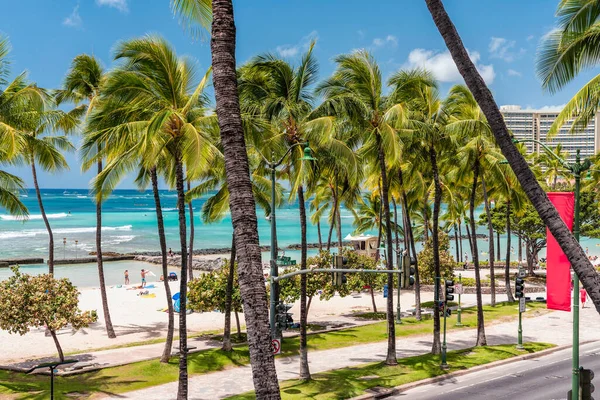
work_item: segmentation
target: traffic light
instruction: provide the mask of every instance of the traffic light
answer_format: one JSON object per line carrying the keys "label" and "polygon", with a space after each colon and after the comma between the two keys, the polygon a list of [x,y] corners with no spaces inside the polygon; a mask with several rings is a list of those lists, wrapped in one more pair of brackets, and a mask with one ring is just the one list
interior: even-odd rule
{"label": "traffic light", "polygon": [[406,288],[415,284],[415,277],[416,269],[415,271],[416,264],[416,260],[407,254],[402,257],[403,279],[403,283],[401,287]]}
{"label": "traffic light", "polygon": [[454,281],[452,280],[446,280],[445,283],[445,298],[446,302],[454,300],[454,294],[453,296],[454,290]]}
{"label": "traffic light", "polygon": [[[340,286],[347,283],[347,278],[345,273],[343,272],[340,273],[334,272],[332,277],[334,286]],[[338,255],[334,257],[334,268],[339,269],[344,269],[348,262],[348,258]]]}
{"label": "traffic light", "polygon": [[524,279],[520,277],[516,277],[515,282],[515,297],[521,299],[524,295],[524,291],[525,283]]}
{"label": "traffic light", "polygon": [[594,373],[592,370],[581,367],[579,371],[580,393],[582,400],[593,400],[591,395],[595,390],[594,386],[591,382],[594,377]]}
{"label": "traffic light", "polygon": [[276,323],[279,330],[283,331],[292,326],[294,322],[293,323],[292,313],[287,312],[292,308],[292,304],[285,304],[281,301],[276,307]]}

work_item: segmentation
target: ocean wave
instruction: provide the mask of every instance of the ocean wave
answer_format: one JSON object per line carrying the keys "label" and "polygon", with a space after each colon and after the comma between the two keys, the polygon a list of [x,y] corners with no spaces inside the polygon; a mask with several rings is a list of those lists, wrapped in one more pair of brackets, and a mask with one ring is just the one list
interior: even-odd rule
{"label": "ocean wave", "polygon": [[131,241],[137,236],[133,235],[123,235],[121,236],[113,236],[109,238],[110,239],[105,242],[103,240],[103,243],[110,244],[118,244]]}
{"label": "ocean wave", "polygon": [[75,197],[82,199],[88,198],[88,196],[82,195],[78,195]]}
{"label": "ocean wave", "polygon": [[[29,229],[31,230],[12,231],[0,232],[0,239],[10,239],[15,238],[34,237],[40,235],[47,235],[47,231],[44,229]],[[96,233],[96,227],[84,227],[82,228],[62,228],[54,229],[53,232],[55,234],[71,234],[69,235],[80,233]],[[102,232],[109,231],[132,231],[132,225],[123,225],[125,226],[111,227],[102,227]]]}
{"label": "ocean wave", "polygon": [[[47,219],[57,219],[69,217],[67,213],[55,213],[53,214],[46,214]],[[21,222],[22,218],[16,216],[8,215],[0,215],[0,220],[17,220]],[[29,220],[41,220],[43,215],[39,214],[32,214],[34,215],[29,215]]]}

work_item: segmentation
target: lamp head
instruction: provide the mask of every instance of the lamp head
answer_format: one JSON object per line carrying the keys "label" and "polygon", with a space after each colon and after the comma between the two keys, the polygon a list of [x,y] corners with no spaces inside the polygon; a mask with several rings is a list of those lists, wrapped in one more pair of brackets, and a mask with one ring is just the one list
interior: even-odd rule
{"label": "lamp head", "polygon": [[303,150],[304,154],[304,156],[300,159],[303,161],[314,161],[317,159],[312,156],[312,150],[309,146],[309,143],[307,142]]}

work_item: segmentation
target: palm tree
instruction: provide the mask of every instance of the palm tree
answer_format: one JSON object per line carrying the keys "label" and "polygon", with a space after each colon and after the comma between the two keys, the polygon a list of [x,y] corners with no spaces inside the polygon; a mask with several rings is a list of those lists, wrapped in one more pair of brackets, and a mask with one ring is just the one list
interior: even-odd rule
{"label": "palm tree", "polygon": [[[360,50],[348,55],[341,55],[335,58],[337,68],[332,77],[321,83],[317,92],[325,97],[323,108],[328,108],[342,118],[346,118],[355,125],[357,129],[365,132],[361,149],[361,155],[378,166],[381,182],[383,213],[386,230],[385,234],[387,252],[386,263],[389,270],[393,269],[393,254],[390,212],[388,166],[399,162],[400,152],[397,130],[401,125],[404,114],[404,106],[386,100],[383,95],[383,83],[380,70],[374,58],[365,50]],[[387,301],[388,342],[386,365],[396,365],[395,328],[393,304],[393,296],[388,296]],[[388,274],[388,290],[393,291],[393,275]]]}
{"label": "palm tree", "polygon": [[558,160],[565,160],[569,157],[569,153],[563,150],[561,143],[558,143],[552,152],[555,155],[551,155],[546,152],[540,153],[535,163],[537,165],[542,165],[545,169],[545,181],[547,186],[553,191],[555,190],[558,182],[558,178],[566,176],[569,172],[565,170],[564,165]]}
{"label": "palm tree", "polygon": [[[0,170],[0,206],[6,209],[10,214],[27,219],[28,211],[26,207],[21,201],[18,196],[18,192],[24,189],[24,183],[20,178],[5,171]],[[0,164],[7,159],[0,150]]]}
{"label": "palm tree", "polygon": [[[316,116],[313,112],[313,99],[311,87],[316,81],[318,72],[318,65],[313,53],[315,42],[313,41],[303,56],[299,65],[295,67],[271,54],[256,56],[243,71],[240,90],[243,95],[242,100],[246,108],[253,107],[248,102],[259,105],[260,113],[272,126],[273,136],[267,143],[274,150],[281,149],[285,150],[293,148],[283,169],[291,185],[290,198],[298,196],[301,231],[301,269],[306,269],[307,249],[306,226],[306,211],[304,197],[307,184],[312,168],[300,160],[304,153],[299,145],[308,141],[319,149],[326,146],[331,150],[349,157],[349,169],[352,168],[353,153],[343,142],[332,139],[333,127],[333,118],[326,116]],[[303,274],[300,280],[301,293],[300,300],[301,315],[300,344],[300,380],[310,380],[310,374],[308,366],[306,331],[307,306],[306,285],[307,276]]]}
{"label": "palm tree", "polygon": [[[225,160],[227,183],[230,189],[230,207],[239,267],[239,281],[248,332],[248,340],[255,392],[257,397],[275,399],[280,398],[278,381],[273,356],[271,352],[271,338],[268,317],[267,298],[263,275],[255,206],[240,110],[237,82],[235,50],[236,36],[232,0],[212,0],[211,50],[216,102],[216,108]],[[210,10],[211,4],[210,0],[173,0],[172,4],[176,12],[183,17],[184,22],[208,27],[211,19]]]}
{"label": "palm tree", "polygon": [[458,69],[466,83],[485,115],[498,144],[518,179],[523,189],[542,220],[557,240],[594,303],[600,314],[600,278],[583,250],[564,223],[556,210],[539,184],[523,157],[512,142],[511,137],[492,95],[470,59],[459,35],[444,8],[441,0],[426,0],[427,5],[435,24],[443,38]]}
{"label": "palm tree", "polygon": [[[560,0],[556,13],[559,19],[557,27],[545,36],[540,46],[536,63],[537,74],[542,81],[542,88],[554,94],[575,78],[578,74],[586,69],[598,66],[600,59],[596,49],[600,43],[597,33],[597,19],[600,14],[600,4],[592,0]],[[549,135],[554,135],[568,120],[575,119],[570,129],[571,132],[585,128],[589,122],[595,115],[600,103],[600,91],[599,87],[600,75],[596,75],[578,91],[572,99],[567,103],[554,122],[549,131]]]}
{"label": "palm tree", "polygon": [[[104,76],[104,71],[99,61],[93,56],[82,54],[75,57],[65,78],[62,89],[57,91],[56,98],[58,104],[67,101],[75,104],[76,108],[70,112],[77,115],[88,115],[98,106],[100,97],[100,89]],[[104,318],[108,337],[111,338],[116,338],[110,315],[106,290],[101,243],[102,213],[102,198],[97,198],[96,205],[96,254]],[[102,158],[97,158],[96,162],[98,176],[102,171]],[[97,143],[98,150],[101,151],[101,144]]]}
{"label": "palm tree", "polygon": [[[125,134],[129,131],[144,132],[138,145],[140,149],[164,149],[169,155],[165,169],[166,181],[176,186],[181,250],[180,309],[179,329],[180,343],[179,382],[178,397],[187,398],[187,337],[186,314],[187,278],[187,242],[184,179],[184,166],[189,180],[201,173],[212,160],[217,152],[204,128],[203,92],[207,77],[198,84],[194,84],[195,69],[187,59],[177,57],[171,46],[162,38],[154,36],[145,37],[120,43],[115,50],[115,60],[122,60],[123,64],[109,75],[103,88],[103,95],[120,105],[124,110],[124,114],[130,114],[138,118],[133,122],[129,120],[115,129],[102,130],[90,137],[88,143],[119,141],[119,136],[124,135],[124,145],[130,144],[130,140]],[[114,155],[108,147],[102,155],[112,159],[123,157],[123,148],[116,147]],[[153,168],[158,153],[147,159],[148,169]],[[132,147],[125,152],[135,154],[136,148]],[[110,135],[116,135],[117,139],[111,139]]]}
{"label": "palm tree", "polygon": [[[75,149],[65,135],[49,135],[45,133],[50,130],[57,130],[66,120],[65,114],[59,111],[48,109],[40,114],[33,108],[25,118],[19,124],[21,147],[18,157],[19,161],[29,165],[31,169],[33,181],[40,212],[49,236],[49,256],[48,260],[49,274],[53,276],[54,268],[54,240],[53,233],[44,208],[40,188],[37,177],[37,165],[45,171],[53,173],[68,169],[68,165],[61,151],[70,151]],[[51,104],[51,98],[47,96],[47,104]],[[73,123],[69,126],[69,130],[74,128]]]}

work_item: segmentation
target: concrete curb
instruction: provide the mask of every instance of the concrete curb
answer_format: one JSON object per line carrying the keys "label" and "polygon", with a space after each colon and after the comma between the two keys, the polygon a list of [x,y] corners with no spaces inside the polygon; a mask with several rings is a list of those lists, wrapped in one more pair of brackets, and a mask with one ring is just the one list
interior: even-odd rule
{"label": "concrete curb", "polygon": [[[421,380],[419,380],[384,390],[380,393],[366,393],[366,394],[351,398],[350,400],[360,400],[379,399],[391,396],[416,387],[438,382],[476,372],[486,369],[492,368],[524,360],[540,357],[566,349],[571,348],[571,345],[563,345],[540,351],[541,352],[530,353],[476,366],[465,370],[461,370],[438,376]],[[594,340],[580,342],[580,345],[595,342]]]}

